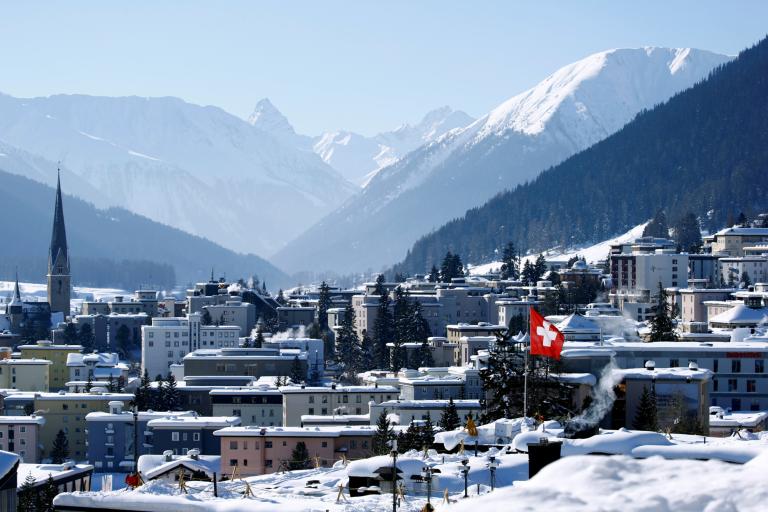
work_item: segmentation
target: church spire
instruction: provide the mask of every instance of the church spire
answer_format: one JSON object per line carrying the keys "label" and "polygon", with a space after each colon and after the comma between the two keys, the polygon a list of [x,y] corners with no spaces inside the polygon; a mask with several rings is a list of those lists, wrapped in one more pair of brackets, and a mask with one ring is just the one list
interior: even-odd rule
{"label": "church spire", "polygon": [[21,303],[21,300],[20,291],[18,273],[18,269],[16,269],[15,282],[14,291],[11,300],[10,304],[12,305]]}
{"label": "church spire", "polygon": [[60,178],[60,168],[57,172],[57,184],[55,205],[52,234],[50,247],[48,271],[49,274],[69,274],[70,267],[69,263],[65,224],[64,218]]}

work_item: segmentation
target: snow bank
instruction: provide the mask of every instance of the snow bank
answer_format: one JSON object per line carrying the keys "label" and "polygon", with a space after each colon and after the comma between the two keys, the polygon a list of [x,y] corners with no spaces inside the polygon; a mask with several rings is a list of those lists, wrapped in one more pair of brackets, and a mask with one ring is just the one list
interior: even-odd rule
{"label": "snow bank", "polygon": [[451,512],[475,512],[479,510],[503,510],[514,504],[514,509],[520,511],[544,510],[548,512],[601,511],[641,511],[680,512],[751,511],[764,510],[768,497],[768,489],[765,485],[765,475],[768,470],[768,453],[764,453],[742,466],[715,461],[668,460],[658,457],[637,460],[627,456],[579,456],[567,457],[546,467],[528,482],[516,482],[514,487],[506,487],[486,496],[456,503],[450,507]]}

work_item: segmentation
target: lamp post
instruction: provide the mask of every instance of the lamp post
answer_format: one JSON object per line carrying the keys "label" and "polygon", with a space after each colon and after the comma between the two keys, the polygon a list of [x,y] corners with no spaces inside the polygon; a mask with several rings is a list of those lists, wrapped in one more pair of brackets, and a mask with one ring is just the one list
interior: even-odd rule
{"label": "lamp post", "polygon": [[464,478],[464,497],[468,499],[468,474],[469,470],[468,463],[468,459],[465,458],[461,460],[462,467],[461,472]]}
{"label": "lamp post", "polygon": [[133,456],[134,462],[134,475],[138,475],[138,408],[136,404],[134,404],[132,412],[133,416],[134,444],[134,452]]}
{"label": "lamp post", "polygon": [[391,454],[393,459],[392,478],[392,508],[393,512],[396,512],[397,508],[397,494],[396,489],[397,469],[396,462],[398,453],[397,448],[397,440],[393,439],[390,443],[391,447]]}
{"label": "lamp post", "polygon": [[426,481],[427,487],[428,505],[430,505],[429,509],[431,510],[431,492],[432,474],[430,466],[425,466],[422,470],[422,478]]}
{"label": "lamp post", "polygon": [[488,466],[490,471],[490,475],[491,491],[495,490],[495,472],[499,465],[499,461],[497,460],[495,456],[490,456]]}

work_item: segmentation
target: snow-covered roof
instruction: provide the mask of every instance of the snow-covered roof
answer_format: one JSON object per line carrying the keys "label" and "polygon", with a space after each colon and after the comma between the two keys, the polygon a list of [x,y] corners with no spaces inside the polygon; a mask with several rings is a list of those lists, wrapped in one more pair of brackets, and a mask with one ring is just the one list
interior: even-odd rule
{"label": "snow-covered roof", "polygon": [[[133,422],[133,413],[125,409],[122,413],[116,414],[98,411],[88,413],[85,417],[86,421],[99,421],[122,422]],[[175,411],[140,411],[138,414],[138,421],[148,421],[153,419],[164,418],[173,415],[177,417],[188,416],[195,416],[197,413],[193,411],[185,411],[181,412]]]}
{"label": "snow-covered roof", "polygon": [[291,385],[279,387],[280,392],[285,394],[292,393],[374,393],[376,392],[395,393],[399,392],[398,388],[391,386],[337,386],[333,388],[329,386],[302,386]]}
{"label": "snow-covered roof", "polygon": [[[382,402],[376,406],[380,407],[399,409],[438,409],[447,407],[450,401],[446,399],[436,399],[432,400],[391,400]],[[471,409],[480,408],[479,400],[475,399],[458,399],[453,401],[456,407],[462,409]]]}
{"label": "snow-covered roof", "polygon": [[173,415],[160,418],[149,420],[147,425],[152,428],[181,428],[185,427],[196,428],[221,428],[239,425],[241,421],[240,417],[236,416],[227,417],[223,416],[204,416]]}
{"label": "snow-covered roof", "polygon": [[746,227],[734,226],[723,229],[719,231],[714,234],[715,237],[728,235],[735,236],[768,236],[768,228],[756,228]]}
{"label": "snow-covered roof", "polygon": [[371,436],[375,433],[376,427],[367,425],[362,425],[358,426],[323,426],[301,427],[264,427],[256,426],[234,427],[228,427],[214,432],[214,436],[226,437],[259,436],[282,437],[321,437],[360,436]]}
{"label": "snow-covered roof", "polygon": [[574,313],[574,314],[569,315],[556,325],[557,329],[564,333],[577,332],[600,333],[600,328],[596,322],[579,314]]}
{"label": "snow-covered roof", "polygon": [[87,464],[75,464],[71,462],[66,462],[61,464],[32,464],[24,463],[20,464],[17,473],[17,488],[21,488],[27,475],[31,474],[34,479],[36,484],[44,483],[51,475],[54,481],[70,477],[74,475],[93,471],[94,466]]}
{"label": "snow-covered roof", "polygon": [[711,407],[710,411],[709,422],[710,427],[731,428],[753,428],[765,423],[768,418],[768,411],[723,411],[713,414]]}
{"label": "snow-covered roof", "polygon": [[699,368],[693,369],[686,367],[676,367],[674,368],[655,368],[652,370],[644,368],[616,369],[612,371],[613,376],[618,376],[624,379],[628,378],[632,379],[665,380],[708,380],[712,378],[713,372],[707,369]]}
{"label": "snow-covered roof", "polygon": [[710,324],[729,324],[756,325],[764,321],[768,315],[768,308],[751,308],[742,303],[724,312],[714,316],[709,319]]}
{"label": "snow-covered roof", "polygon": [[0,479],[6,476],[20,460],[20,458],[17,454],[10,452],[4,451],[0,451]]}
{"label": "snow-covered roof", "polygon": [[0,424],[37,424],[41,426],[45,424],[45,418],[42,416],[32,415],[28,416],[16,415],[4,415],[0,417]]}
{"label": "snow-covered roof", "polygon": [[171,455],[171,461],[166,461],[166,455],[141,455],[138,460],[138,470],[146,480],[150,480],[164,473],[177,467],[182,464],[188,468],[205,472],[208,476],[212,477],[214,472],[220,474],[221,461],[221,457],[217,455],[199,455],[197,461],[188,455]]}
{"label": "snow-covered roof", "polygon": [[[382,456],[377,456],[350,462],[347,466],[346,472],[349,477],[376,478],[379,474],[376,471],[385,468],[392,468],[393,464],[392,456],[384,455]],[[402,478],[409,478],[413,475],[420,475],[425,464],[422,459],[401,456],[397,458],[396,465],[401,472],[397,474]]]}

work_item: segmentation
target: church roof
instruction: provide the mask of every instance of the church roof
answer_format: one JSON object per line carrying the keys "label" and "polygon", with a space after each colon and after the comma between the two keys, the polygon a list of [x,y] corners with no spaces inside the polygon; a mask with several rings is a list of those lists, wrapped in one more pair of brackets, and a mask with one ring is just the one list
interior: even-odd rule
{"label": "church roof", "polygon": [[9,305],[14,305],[21,304],[21,300],[19,284],[18,276],[18,272],[17,270],[16,275],[16,276],[13,295],[12,296]]}
{"label": "church roof", "polygon": [[49,272],[59,264],[63,264],[67,274],[69,271],[69,264],[67,243],[63,207],[60,180],[60,174],[57,180],[56,198],[49,258]]}

